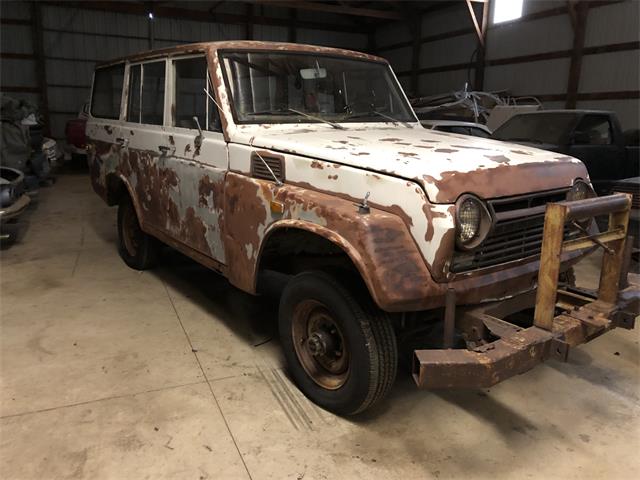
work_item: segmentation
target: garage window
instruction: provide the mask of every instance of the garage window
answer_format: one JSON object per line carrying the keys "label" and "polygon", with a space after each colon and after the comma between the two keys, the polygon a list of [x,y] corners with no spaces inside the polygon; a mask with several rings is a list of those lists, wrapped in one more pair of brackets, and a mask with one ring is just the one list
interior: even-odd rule
{"label": "garage window", "polygon": [[218,111],[216,106],[211,99],[213,98],[213,91],[207,69],[207,63],[204,57],[174,60],[174,81],[175,89],[174,93],[175,107],[172,121],[174,126],[185,128],[197,128],[192,117],[197,116],[201,127],[207,130],[220,131],[220,125]]}
{"label": "garage window", "polygon": [[165,77],[165,61],[130,66],[129,83],[129,97],[127,113],[127,121],[153,125],[162,125],[164,113]]}
{"label": "garage window", "polygon": [[95,117],[110,119],[119,119],[120,111],[120,105],[123,87],[124,71],[124,64],[114,66],[95,70],[91,109],[91,114]]}

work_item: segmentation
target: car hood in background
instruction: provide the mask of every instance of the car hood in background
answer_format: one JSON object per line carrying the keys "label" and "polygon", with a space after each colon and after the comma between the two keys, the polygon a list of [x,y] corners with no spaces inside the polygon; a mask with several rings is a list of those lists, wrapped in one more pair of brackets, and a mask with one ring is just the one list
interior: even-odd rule
{"label": "car hood in background", "polygon": [[417,128],[404,128],[377,126],[364,126],[359,125],[342,130],[332,129],[327,125],[315,125],[311,128],[303,125],[285,129],[280,126],[269,131],[264,127],[253,130],[250,142],[253,146],[314,158],[388,174],[415,181],[422,184],[430,200],[436,203],[453,203],[461,193],[473,193],[483,198],[494,198],[571,186],[575,178],[589,178],[585,166],[575,158],[526,146]]}

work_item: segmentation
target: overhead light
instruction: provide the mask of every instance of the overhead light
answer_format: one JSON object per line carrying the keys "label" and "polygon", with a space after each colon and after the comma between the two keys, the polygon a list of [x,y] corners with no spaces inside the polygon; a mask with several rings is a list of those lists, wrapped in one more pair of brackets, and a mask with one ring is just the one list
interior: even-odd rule
{"label": "overhead light", "polygon": [[149,12],[148,14],[148,18],[151,20],[155,19],[154,18],[153,12]]}
{"label": "overhead light", "polygon": [[523,0],[494,0],[493,21],[494,24],[501,23],[518,19],[522,16],[523,4]]}

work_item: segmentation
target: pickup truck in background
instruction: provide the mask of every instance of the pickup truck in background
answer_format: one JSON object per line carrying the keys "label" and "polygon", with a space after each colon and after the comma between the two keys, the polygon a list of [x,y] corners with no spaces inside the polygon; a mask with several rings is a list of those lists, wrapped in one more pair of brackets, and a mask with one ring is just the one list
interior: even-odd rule
{"label": "pickup truck in background", "polygon": [[494,131],[491,138],[499,140],[522,144],[556,152],[580,159],[586,166],[596,193],[601,194],[610,191],[612,181],[639,176],[640,152],[638,144],[638,133],[634,130],[623,132],[615,112],[592,110],[543,110],[514,116]]}

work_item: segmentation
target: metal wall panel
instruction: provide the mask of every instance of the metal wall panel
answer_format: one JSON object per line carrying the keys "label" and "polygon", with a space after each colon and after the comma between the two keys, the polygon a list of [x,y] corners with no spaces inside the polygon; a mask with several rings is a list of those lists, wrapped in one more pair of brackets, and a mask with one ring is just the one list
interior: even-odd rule
{"label": "metal wall panel", "polygon": [[0,83],[4,86],[10,86],[14,87],[18,86],[37,87],[37,84],[35,72],[35,61],[28,59],[2,59],[2,64],[0,70]]}
{"label": "metal wall panel", "polygon": [[639,52],[636,50],[632,51],[611,52],[603,54],[591,55],[584,56],[582,63],[582,69],[579,90],[581,92],[624,91],[631,90],[637,90],[640,86],[640,71]]}
{"label": "metal wall panel", "polygon": [[367,41],[366,35],[356,33],[340,32],[330,32],[312,29],[297,29],[297,43],[302,43],[344,48],[354,50],[362,50],[366,49]]}
{"label": "metal wall panel", "polygon": [[486,55],[488,59],[493,59],[569,49],[572,48],[573,38],[573,33],[568,14],[531,21],[519,22],[499,27],[489,28],[487,36],[488,51]]}
{"label": "metal wall panel", "polygon": [[31,36],[31,26],[27,25],[14,25],[9,24],[1,26],[0,30],[0,44],[3,52],[18,53],[30,54],[33,53],[33,48]]}
{"label": "metal wall panel", "polygon": [[382,56],[389,61],[392,67],[396,72],[407,71],[411,69],[412,55],[412,51],[411,47],[405,47],[386,51],[383,52]]}
{"label": "metal wall panel", "polygon": [[622,3],[605,6],[593,9],[589,13],[587,22],[585,46],[594,46],[615,43],[637,41],[639,37],[640,17],[640,3],[636,0],[628,0]]}
{"label": "metal wall panel", "polygon": [[636,99],[630,100],[612,100],[590,101],[579,101],[576,108],[585,109],[610,110],[615,111],[620,120],[621,124],[623,130],[634,129],[640,128],[640,100]]}
{"label": "metal wall panel", "polygon": [[465,84],[468,80],[468,70],[455,70],[453,71],[441,72],[429,74],[424,74],[419,76],[419,90],[421,96],[444,93],[463,89]]}
{"label": "metal wall panel", "polygon": [[448,65],[469,62],[476,48],[476,34],[470,34],[468,35],[460,36],[428,43],[422,45],[420,53],[420,62],[421,68]]}
{"label": "metal wall panel", "polygon": [[433,12],[423,16],[422,29],[422,36],[429,36],[467,28],[474,28],[467,6],[462,1],[456,6]]}
{"label": "metal wall panel", "polygon": [[485,71],[485,90],[498,90],[509,89],[514,95],[547,94],[556,94],[566,92],[570,60],[566,58],[552,60],[518,64],[487,67]]}
{"label": "metal wall panel", "polygon": [[23,1],[4,1],[0,3],[0,14],[3,18],[7,18],[27,20],[31,19],[30,7],[30,3]]}
{"label": "metal wall panel", "polygon": [[394,22],[376,30],[375,37],[376,43],[378,47],[382,47],[401,42],[406,42],[411,40],[411,33],[405,22]]}

